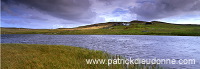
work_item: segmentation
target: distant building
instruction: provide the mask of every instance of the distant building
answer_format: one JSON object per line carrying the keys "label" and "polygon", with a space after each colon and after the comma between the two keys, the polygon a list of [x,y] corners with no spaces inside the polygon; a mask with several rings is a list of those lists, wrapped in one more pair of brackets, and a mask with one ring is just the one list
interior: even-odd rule
{"label": "distant building", "polygon": [[131,23],[122,23],[122,25],[127,26],[131,25],[129,24]]}
{"label": "distant building", "polygon": [[124,22],[120,22],[118,23],[114,23],[113,26],[129,26],[130,24],[131,23]]}

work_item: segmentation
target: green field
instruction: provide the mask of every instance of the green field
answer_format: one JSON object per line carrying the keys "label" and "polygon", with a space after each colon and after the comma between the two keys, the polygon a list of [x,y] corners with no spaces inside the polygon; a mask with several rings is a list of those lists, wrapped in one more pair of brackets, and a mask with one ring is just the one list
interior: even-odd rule
{"label": "green field", "polygon": [[186,36],[200,36],[200,25],[187,25],[173,24],[161,22],[156,21],[150,22],[153,24],[144,24],[147,22],[137,21],[128,22],[131,24],[128,26],[119,25],[113,26],[116,22],[103,23],[91,25],[74,28],[70,29],[66,28],[60,29],[28,29],[10,28],[1,28],[1,34],[48,34],[71,35],[169,35]]}
{"label": "green field", "polygon": [[[119,64],[115,65],[111,65],[109,66],[106,64],[87,64],[85,60],[88,59],[107,59],[116,57],[101,51],[98,51],[90,50],[82,48],[69,46],[57,45],[47,45],[29,44],[1,44],[1,68],[4,69],[125,69],[128,67],[125,65]],[[133,69],[149,69],[149,68],[153,69],[157,69],[160,67],[156,65],[129,65],[128,68]]]}

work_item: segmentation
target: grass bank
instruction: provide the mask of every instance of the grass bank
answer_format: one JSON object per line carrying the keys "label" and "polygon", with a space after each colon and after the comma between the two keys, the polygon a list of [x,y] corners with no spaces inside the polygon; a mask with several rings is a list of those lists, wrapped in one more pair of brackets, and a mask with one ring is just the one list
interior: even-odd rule
{"label": "grass bank", "polygon": [[200,25],[189,25],[185,24],[185,25],[176,24],[172,24],[161,22],[157,22],[155,21],[150,24],[146,24],[146,22],[140,22],[135,21],[131,22],[127,22],[131,24],[129,26],[125,26],[121,25],[122,23],[118,25],[115,24],[119,24],[117,22],[111,23],[103,23],[91,25],[75,28],[67,29],[69,28],[57,29],[32,29],[14,28],[1,28],[1,34],[45,34],[62,35],[168,35],[185,36],[200,36]]}
{"label": "grass bank", "polygon": [[[93,65],[86,64],[86,59],[96,58],[106,59],[108,55],[100,51],[89,50],[81,48],[68,46],[56,45],[45,45],[27,44],[2,44],[2,68],[5,69],[16,69],[14,68],[21,69],[53,69],[51,68],[56,69],[101,69],[110,68],[106,65],[99,65],[101,64]],[[117,65],[112,67],[117,69],[121,67],[118,65],[117,67]]]}
{"label": "grass bank", "polygon": [[[106,64],[86,64],[86,59],[107,59],[111,57],[111,55],[109,55],[101,51],[98,51],[90,50],[82,48],[69,46],[57,45],[47,45],[29,44],[1,44],[1,60],[2,58],[1,64],[1,68],[4,69],[123,69],[127,66],[123,65],[113,65],[109,66]],[[152,69],[156,69],[157,66],[142,66],[141,68],[141,65],[130,65],[129,68],[134,69],[146,69],[150,68]]]}

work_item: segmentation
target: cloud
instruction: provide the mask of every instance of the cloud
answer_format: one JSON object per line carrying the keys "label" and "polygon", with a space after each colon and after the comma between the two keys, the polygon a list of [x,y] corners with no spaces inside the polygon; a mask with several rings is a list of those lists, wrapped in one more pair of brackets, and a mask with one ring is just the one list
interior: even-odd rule
{"label": "cloud", "polygon": [[2,27],[9,27],[28,28],[32,28],[36,29],[39,28],[43,29],[52,28],[61,28],[59,27],[70,28],[75,27],[96,22],[95,20],[105,20],[96,16],[96,13],[91,10],[91,2],[90,4],[89,0],[0,0],[2,1],[1,5],[2,3],[1,11],[2,9]]}
{"label": "cloud", "polygon": [[87,20],[92,18],[95,17],[95,13],[91,11],[90,7],[91,5],[91,3],[87,0],[3,0],[1,1],[6,3],[4,4],[11,4],[9,5],[13,4],[22,5],[20,4],[27,6],[32,9],[32,8],[37,9],[37,10],[46,14],[47,14],[57,17],[67,20],[73,20],[83,22],[81,21],[86,22],[90,22],[90,20]]}
{"label": "cloud", "polygon": [[[57,17],[50,15],[47,13],[42,12],[35,8],[31,8],[23,4],[19,4],[17,5],[12,3],[11,5],[9,4],[11,3],[7,4],[4,3],[4,8],[2,8],[2,12],[0,13],[2,13],[1,24],[2,27],[10,27],[25,28],[42,29],[52,29],[64,27],[65,28],[70,28],[75,27],[86,24],[91,24],[88,22],[80,21],[65,19]],[[91,21],[93,20],[87,19]]]}
{"label": "cloud", "polygon": [[132,13],[137,14],[139,20],[148,20],[159,19],[168,17],[178,15],[184,14],[189,12],[191,13],[196,11],[200,11],[200,8],[197,7],[200,6],[200,1],[198,0],[139,0],[137,1],[138,5],[133,7],[133,8],[130,9]]}
{"label": "cloud", "polygon": [[187,14],[179,16],[174,16],[167,18],[158,20],[160,19],[157,20],[160,21],[165,21],[170,23],[183,24],[196,24],[200,25],[199,21],[200,23],[200,13],[196,13],[194,14]]}
{"label": "cloud", "polygon": [[91,0],[92,2],[91,10],[92,8],[94,12],[95,11],[97,16],[100,17],[104,18],[105,22],[116,21],[131,21],[135,19],[135,14],[131,13],[130,12],[129,7],[137,5],[135,3],[136,0]]}

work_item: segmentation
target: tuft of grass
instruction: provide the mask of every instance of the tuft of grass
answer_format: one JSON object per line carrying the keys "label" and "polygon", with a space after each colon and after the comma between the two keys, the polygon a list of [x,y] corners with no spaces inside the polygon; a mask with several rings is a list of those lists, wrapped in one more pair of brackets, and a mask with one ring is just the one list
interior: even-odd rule
{"label": "tuft of grass", "polygon": [[118,56],[113,56],[101,51],[90,50],[83,48],[69,46],[57,45],[47,45],[29,44],[1,44],[1,60],[2,58],[1,64],[1,68],[4,69],[150,69],[159,69],[161,68],[156,65],[124,65],[120,64],[116,65],[112,65],[108,66],[107,64],[87,64],[85,60],[88,59],[107,59],[111,58],[114,59],[118,57],[122,58],[124,57]]}

